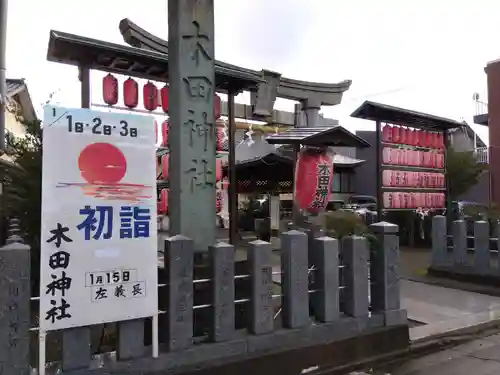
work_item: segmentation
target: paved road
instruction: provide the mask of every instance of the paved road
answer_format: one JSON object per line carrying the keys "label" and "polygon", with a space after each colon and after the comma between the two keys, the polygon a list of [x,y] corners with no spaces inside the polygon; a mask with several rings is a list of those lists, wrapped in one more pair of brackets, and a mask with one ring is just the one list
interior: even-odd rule
{"label": "paved road", "polygon": [[[496,375],[500,374],[500,334],[477,340],[419,358],[408,361],[402,364],[394,365],[385,369],[371,371],[369,375],[380,375],[384,374],[397,375]],[[366,373],[360,372],[350,374],[362,375]]]}

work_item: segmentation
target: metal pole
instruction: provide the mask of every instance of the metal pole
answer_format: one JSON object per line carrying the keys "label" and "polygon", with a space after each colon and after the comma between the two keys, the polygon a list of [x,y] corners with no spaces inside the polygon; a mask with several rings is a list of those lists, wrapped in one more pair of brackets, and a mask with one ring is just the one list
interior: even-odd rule
{"label": "metal pole", "polygon": [[237,229],[238,222],[238,205],[237,182],[235,155],[235,136],[236,130],[234,108],[235,107],[234,100],[234,93],[231,91],[228,92],[228,119],[229,125],[228,144],[229,142],[228,151],[229,152],[228,159],[228,170],[229,180],[228,193],[229,227],[229,243],[235,246],[237,242],[238,228]]}
{"label": "metal pole", "polygon": [[6,58],[7,26],[8,0],[0,0],[0,154],[4,152],[5,146],[5,117],[6,95]]}

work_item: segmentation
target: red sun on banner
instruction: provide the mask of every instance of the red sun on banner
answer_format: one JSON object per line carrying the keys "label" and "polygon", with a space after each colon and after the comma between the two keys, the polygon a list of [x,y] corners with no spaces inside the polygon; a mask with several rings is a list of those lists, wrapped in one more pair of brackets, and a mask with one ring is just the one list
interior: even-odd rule
{"label": "red sun on banner", "polygon": [[78,159],[78,165],[82,177],[90,184],[115,184],[122,180],[126,173],[127,167],[126,159],[121,150],[115,146],[108,143],[94,143],[85,147],[81,152]]}
{"label": "red sun on banner", "polygon": [[102,142],[88,144],[83,148],[78,157],[77,163],[80,174],[85,183],[59,183],[57,187],[67,187],[76,186],[80,187],[85,195],[108,200],[123,200],[131,202],[138,202],[153,197],[154,187],[138,184],[133,184],[121,182],[127,173],[127,161],[125,156],[119,148],[111,144]]}

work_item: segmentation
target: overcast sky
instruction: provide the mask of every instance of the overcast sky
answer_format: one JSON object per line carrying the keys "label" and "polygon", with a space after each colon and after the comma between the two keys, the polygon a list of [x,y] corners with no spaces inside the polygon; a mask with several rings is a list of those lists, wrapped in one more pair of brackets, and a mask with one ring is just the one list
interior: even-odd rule
{"label": "overcast sky", "polygon": [[[474,111],[473,92],[486,99],[486,77],[483,69],[487,62],[500,57],[500,0],[405,0],[215,0],[216,59],[258,70],[264,68],[280,72],[287,77],[322,82],[336,82],[350,78],[353,83],[340,106],[322,109],[325,115],[340,119],[341,123],[351,130],[373,126],[369,122],[351,119],[349,115],[363,100],[367,99],[471,122]],[[167,0],[87,0],[83,1],[57,0],[9,0],[7,72],[9,78],[26,78],[36,106],[40,107],[51,92],[58,91],[57,100],[66,105],[79,106],[79,89],[76,68],[46,62],[49,29],[53,29],[123,44],[118,28],[119,21],[126,17],[158,36],[167,38]],[[95,100],[100,100],[99,77],[95,77]],[[291,110],[291,102],[278,102],[277,107]],[[486,139],[487,129],[479,129],[479,134]]]}

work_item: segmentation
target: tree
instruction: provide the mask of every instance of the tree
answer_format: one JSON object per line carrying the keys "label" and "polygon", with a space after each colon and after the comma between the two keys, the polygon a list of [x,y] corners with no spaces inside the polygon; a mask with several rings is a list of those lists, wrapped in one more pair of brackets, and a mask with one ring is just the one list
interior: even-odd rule
{"label": "tree", "polygon": [[23,138],[17,137],[10,132],[6,133],[6,148],[5,153],[16,166],[0,165],[0,172],[4,184],[0,216],[2,217],[3,228],[7,227],[7,219],[16,218],[20,220],[20,226],[21,234],[27,244],[31,246],[31,266],[32,286],[36,289],[39,273],[40,245],[41,215],[41,190],[42,168],[42,133],[40,121],[26,122],[18,116],[18,120],[24,127],[27,135]]}
{"label": "tree", "polygon": [[477,184],[481,176],[487,169],[487,165],[482,163],[478,163],[473,151],[459,152],[450,147],[447,151],[446,162],[446,173],[448,178],[449,190],[449,194],[453,200],[457,200],[460,196],[468,191],[472,187]]}

